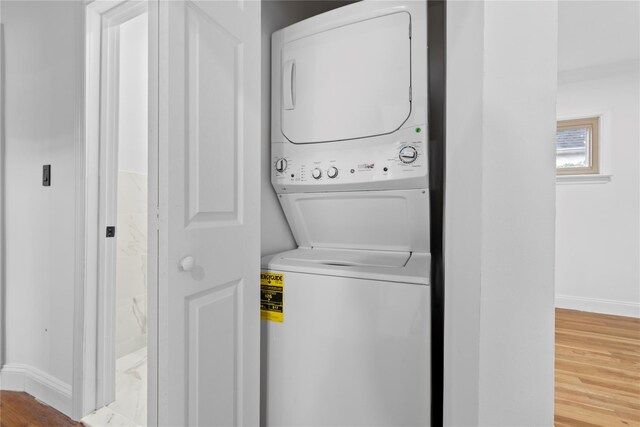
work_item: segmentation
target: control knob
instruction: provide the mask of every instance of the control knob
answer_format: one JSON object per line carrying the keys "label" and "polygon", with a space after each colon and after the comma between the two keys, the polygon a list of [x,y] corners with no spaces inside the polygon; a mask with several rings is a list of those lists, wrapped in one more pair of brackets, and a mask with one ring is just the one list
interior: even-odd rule
{"label": "control knob", "polygon": [[412,163],[417,159],[418,155],[417,149],[411,146],[406,146],[401,149],[399,153],[399,157],[402,162],[406,164],[408,164]]}
{"label": "control knob", "polygon": [[287,160],[283,158],[281,158],[277,160],[275,166],[277,171],[281,173],[285,171],[287,168]]}
{"label": "control knob", "polygon": [[316,180],[321,178],[322,174],[322,173],[321,169],[317,168],[315,168],[314,170],[313,168],[312,175],[315,180],[316,178]]}
{"label": "control knob", "polygon": [[337,168],[332,166],[332,167],[329,168],[327,172],[327,176],[332,179],[337,177],[338,175],[338,170]]}

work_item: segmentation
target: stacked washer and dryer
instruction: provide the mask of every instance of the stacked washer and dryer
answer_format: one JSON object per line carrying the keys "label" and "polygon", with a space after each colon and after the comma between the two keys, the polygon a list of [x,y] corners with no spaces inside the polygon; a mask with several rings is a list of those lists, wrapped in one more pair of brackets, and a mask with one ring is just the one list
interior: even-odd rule
{"label": "stacked washer and dryer", "polygon": [[428,426],[430,414],[430,285],[428,161],[427,152],[427,13],[425,1],[363,1],[327,12],[275,32],[272,37],[272,182],[299,248],[263,258],[263,278],[278,278],[281,293],[263,292],[263,327],[265,418],[267,426]]}

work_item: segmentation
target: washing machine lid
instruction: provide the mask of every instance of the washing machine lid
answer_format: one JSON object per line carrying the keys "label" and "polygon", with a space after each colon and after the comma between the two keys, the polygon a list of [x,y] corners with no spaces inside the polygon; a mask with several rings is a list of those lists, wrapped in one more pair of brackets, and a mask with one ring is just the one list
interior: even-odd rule
{"label": "washing machine lid", "polygon": [[379,267],[396,268],[405,266],[412,253],[406,252],[369,251],[328,249],[318,248],[316,249],[301,249],[284,254],[281,259],[285,261],[300,261],[308,263],[327,266],[350,267],[354,268],[365,267]]}
{"label": "washing machine lid", "polygon": [[300,248],[262,258],[262,269],[279,272],[295,272],[299,273],[356,278],[403,283],[421,284],[425,285],[430,283],[430,254],[422,253],[351,250],[316,248]]}
{"label": "washing machine lid", "polygon": [[388,134],[398,130],[411,114],[411,16],[406,10],[358,21],[305,36],[285,43],[282,49],[281,65],[282,79],[281,129],[284,136],[291,142],[298,144],[338,141]]}
{"label": "washing machine lid", "polygon": [[372,250],[395,252],[429,252],[429,198],[426,189],[407,190],[361,191],[353,192],[279,194],[279,200],[297,243],[301,247]]}

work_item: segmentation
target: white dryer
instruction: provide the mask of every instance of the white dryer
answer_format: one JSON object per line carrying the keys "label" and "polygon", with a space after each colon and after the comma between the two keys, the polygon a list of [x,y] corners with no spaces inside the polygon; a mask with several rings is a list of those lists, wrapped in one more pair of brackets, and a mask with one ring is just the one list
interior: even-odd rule
{"label": "white dryer", "polygon": [[262,291],[265,425],[269,426],[428,426],[430,413],[430,286],[428,161],[427,150],[427,1],[362,1],[319,15],[276,32],[272,38],[272,182],[299,249],[263,258]]}

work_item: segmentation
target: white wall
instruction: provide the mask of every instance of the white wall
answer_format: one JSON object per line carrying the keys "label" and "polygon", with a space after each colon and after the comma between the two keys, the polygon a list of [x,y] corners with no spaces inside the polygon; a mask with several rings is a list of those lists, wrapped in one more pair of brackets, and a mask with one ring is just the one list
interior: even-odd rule
{"label": "white wall", "polygon": [[270,158],[271,144],[270,132],[271,126],[271,34],[280,29],[307,18],[347,4],[352,1],[329,0],[325,1],[266,0],[262,4],[262,52],[261,71],[262,97],[261,101],[262,121],[261,125],[262,145],[261,162],[262,166],[261,211],[261,252],[262,256],[296,248],[296,244],[278,200],[270,181],[271,162]]}
{"label": "white wall", "polygon": [[148,162],[148,136],[147,104],[148,100],[148,14],[144,13],[120,25],[120,40],[119,105],[118,167],[120,171],[136,172],[142,174],[147,174]]}
{"label": "white wall", "polygon": [[640,42],[639,25],[640,5],[638,1],[615,0],[572,0],[570,1],[560,1],[558,7],[558,69],[563,72],[574,70],[586,69],[625,63],[633,59],[640,59]]}
{"label": "white wall", "polygon": [[[70,385],[72,378],[72,355],[74,298],[75,182],[74,143],[78,133],[75,101],[82,76],[77,73],[79,62],[82,2],[49,1],[35,2],[2,1],[2,20],[5,30],[5,77],[6,231],[5,332],[5,362],[1,377],[1,388],[25,388],[37,397],[68,413],[70,406]],[[45,163],[52,165],[51,187],[41,186],[42,167]]]}
{"label": "white wall", "polygon": [[557,2],[494,2],[447,2],[447,119],[445,232],[445,424],[452,426],[472,425],[495,426],[547,426],[553,424],[554,278],[555,136],[555,115],[557,64]]}
{"label": "white wall", "polygon": [[[556,305],[560,307],[620,315],[640,317],[640,82],[639,64],[562,73],[558,91],[558,118],[562,119],[601,115],[601,148],[605,174],[611,174],[611,182],[557,184],[557,199]],[[639,43],[637,34],[635,44]]]}
{"label": "white wall", "polygon": [[445,302],[444,397],[443,402],[444,422],[446,426],[469,426],[478,425],[479,385],[479,342],[482,216],[482,170],[483,90],[484,2],[448,2],[447,7],[446,145],[444,250],[445,262]]}

